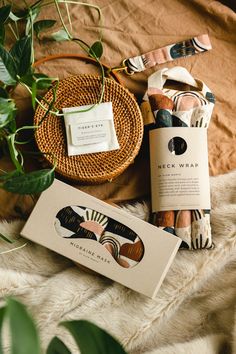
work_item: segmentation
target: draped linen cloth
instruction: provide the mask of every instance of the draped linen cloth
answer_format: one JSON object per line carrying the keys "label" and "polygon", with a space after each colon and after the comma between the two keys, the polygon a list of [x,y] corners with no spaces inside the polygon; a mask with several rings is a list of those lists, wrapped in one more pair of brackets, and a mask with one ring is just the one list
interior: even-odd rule
{"label": "draped linen cloth", "polygon": [[[156,72],[148,78],[148,89],[144,99],[148,99],[154,116],[154,120],[153,129],[160,128],[177,127],[208,128],[212,113],[215,101],[214,96],[206,85],[201,80],[195,80],[185,68],[181,67],[175,67],[171,69],[163,69]],[[210,210],[206,209],[199,209],[195,210],[177,210],[161,211],[153,213],[152,220],[153,224],[181,238],[182,240],[181,248],[196,249],[210,248],[213,246],[211,234],[210,217]],[[172,153],[178,154],[178,150],[182,148],[179,142],[172,139]]]}

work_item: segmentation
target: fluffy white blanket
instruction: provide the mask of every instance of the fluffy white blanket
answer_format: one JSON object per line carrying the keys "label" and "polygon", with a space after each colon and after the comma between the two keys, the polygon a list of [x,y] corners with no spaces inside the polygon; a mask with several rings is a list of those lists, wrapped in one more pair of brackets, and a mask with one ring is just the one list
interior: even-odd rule
{"label": "fluffy white blanket", "polygon": [[[236,354],[235,336],[236,274],[236,170],[226,175],[211,178],[212,205],[211,222],[215,246],[214,250],[190,251],[180,250],[158,294],[156,301],[151,300],[103,277],[85,272],[66,259],[35,244],[28,242],[27,246],[18,251],[1,255],[0,270],[0,285],[1,297],[11,294],[17,297],[26,304],[36,320],[40,330],[44,349],[52,337],[58,334],[68,345],[74,354],[78,352],[73,341],[68,333],[57,324],[61,321],[71,319],[87,319],[92,321],[106,329],[122,342],[129,353],[135,354],[147,352],[158,354],[196,354],[229,353],[230,345]],[[17,237],[23,225],[21,221],[0,224],[0,232]],[[144,219],[148,216],[148,207],[146,203],[122,206],[128,211]],[[9,246],[1,243],[1,252]]]}

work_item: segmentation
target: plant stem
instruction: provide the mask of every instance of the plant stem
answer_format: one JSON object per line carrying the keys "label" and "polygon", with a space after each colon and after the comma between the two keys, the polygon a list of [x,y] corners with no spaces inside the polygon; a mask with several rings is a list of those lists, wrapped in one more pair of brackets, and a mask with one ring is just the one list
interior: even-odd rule
{"label": "plant stem", "polygon": [[62,0],[59,2],[64,3],[70,4],[81,5],[87,7],[93,8],[97,10],[99,15],[99,25],[100,29],[99,34],[100,37],[99,38],[100,42],[102,39],[102,28],[101,28],[103,24],[103,19],[101,10],[98,6],[86,3],[80,1],[66,0]]}
{"label": "plant stem", "polygon": [[[100,26],[99,35],[99,40],[102,41],[102,28],[101,28],[103,25],[103,18],[101,10],[98,6],[86,3],[80,1],[66,0],[60,0],[60,3],[69,4],[79,5],[96,9],[98,11],[99,17],[99,28]],[[41,8],[53,4],[55,4],[57,8],[59,7],[58,4],[57,0],[53,0],[46,3],[41,4]],[[63,26],[63,27],[68,35],[69,35],[69,33],[66,26],[64,26],[65,24]],[[60,12],[60,8],[58,13],[60,17],[62,24],[64,23],[63,19],[63,17],[61,20]],[[33,4],[32,9],[34,6]]]}
{"label": "plant stem", "polygon": [[81,48],[89,55],[90,46],[85,42],[82,40],[78,38],[73,38],[72,40],[78,44],[78,46],[79,44]]}
{"label": "plant stem", "polygon": [[4,173],[5,174],[9,173],[8,172],[4,170],[3,171],[0,167],[0,171]]}
{"label": "plant stem", "polygon": [[[45,110],[46,114],[42,119],[40,122],[39,126],[35,126],[38,128],[41,124],[44,119],[45,119],[47,114],[52,114],[58,117],[63,117],[64,115],[64,113],[58,113],[58,111],[54,111],[50,109],[50,102],[45,102],[49,107],[49,109],[46,107],[36,98],[36,101],[43,110]],[[80,110],[72,112],[70,113],[73,114],[80,113],[89,111],[90,110],[95,107],[98,103],[97,103],[88,108],[89,109]],[[26,88],[29,93],[32,94],[32,92],[28,86],[22,82],[19,82],[22,86]],[[100,103],[102,98],[100,97],[99,103]],[[55,94],[54,92],[53,95]],[[31,129],[33,129],[32,127]],[[103,71],[104,73],[104,70]]]}
{"label": "plant stem", "polygon": [[26,243],[18,247],[5,251],[1,252],[0,255],[9,253],[20,249],[26,246],[28,243]]}
{"label": "plant stem", "polygon": [[31,62],[32,66],[34,62],[34,34],[33,21],[32,12],[31,8],[29,8],[29,12],[31,24]]}
{"label": "plant stem", "polygon": [[10,23],[9,22],[8,26],[10,29],[16,40],[18,40],[18,37]]}
{"label": "plant stem", "polygon": [[71,18],[69,8],[69,6],[67,2],[65,5],[67,13],[67,15],[70,26],[71,31],[73,31]]}
{"label": "plant stem", "polygon": [[[31,5],[31,8],[34,9],[36,7],[40,5],[41,8],[45,7],[49,5],[54,4],[54,0],[52,0],[47,3],[45,2],[47,1],[41,0],[37,1],[35,4]],[[41,3],[42,1],[42,4],[40,4],[40,2]]]}
{"label": "plant stem", "polygon": [[[37,103],[38,103],[40,107],[46,111],[48,110],[47,107],[45,107],[37,98],[35,99]],[[21,85],[26,88],[28,92],[32,95],[32,92],[28,86],[22,82],[20,82]],[[51,111],[51,110],[47,113],[49,113],[53,114],[58,115],[56,111]]]}
{"label": "plant stem", "polygon": [[30,143],[32,141],[33,137],[31,138],[26,141],[19,141],[15,140],[15,144],[20,145],[24,145]]}
{"label": "plant stem", "polygon": [[32,9],[41,5],[41,2],[45,1],[43,0],[39,0],[37,1],[32,5],[30,6],[31,8]]}
{"label": "plant stem", "polygon": [[68,36],[68,38],[70,38],[71,40],[72,37],[66,26],[61,13],[60,8],[58,4],[58,1],[56,0],[54,0],[54,3],[56,7],[60,20],[64,29]]}
{"label": "plant stem", "polygon": [[21,127],[16,130],[15,134],[19,133],[19,131],[26,130],[36,129],[40,126],[36,126],[34,125],[32,126],[25,126]]}
{"label": "plant stem", "polygon": [[[101,103],[104,95],[105,78],[105,74],[103,66],[100,61],[97,57],[95,53],[93,51],[88,45],[88,44],[80,39],[74,38],[73,41],[78,44],[79,44],[81,48],[85,50],[89,55],[91,50],[92,57],[95,59],[99,66],[101,71],[102,77],[102,89],[98,104]],[[85,46],[86,48],[82,47]],[[81,45],[82,43],[83,45],[83,46]]]}
{"label": "plant stem", "polygon": [[10,153],[11,159],[17,170],[17,171],[22,172],[23,172],[23,169],[21,163],[20,164],[17,158],[19,154],[20,156],[18,149],[17,151],[14,145],[14,140],[15,134],[11,134],[13,135],[9,135],[7,139],[8,147]]}

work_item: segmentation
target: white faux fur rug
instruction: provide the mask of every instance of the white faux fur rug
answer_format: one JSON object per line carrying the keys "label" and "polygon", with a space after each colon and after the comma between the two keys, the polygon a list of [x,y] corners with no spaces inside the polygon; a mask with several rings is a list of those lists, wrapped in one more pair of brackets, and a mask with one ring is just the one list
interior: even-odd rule
{"label": "white faux fur rug", "polygon": [[[234,336],[236,293],[236,170],[226,175],[211,178],[212,204],[211,222],[215,248],[211,250],[191,251],[183,250],[179,252],[158,294],[156,301],[151,300],[105,278],[87,273],[66,259],[35,244],[28,242],[27,246],[18,251],[1,255],[0,270],[1,281],[0,285],[1,297],[11,294],[17,297],[26,304],[33,314],[40,329],[44,349],[52,337],[58,334],[68,345],[74,354],[78,353],[73,341],[68,333],[57,324],[61,321],[71,319],[88,319],[103,327],[121,341],[129,353],[137,354],[149,351],[154,354],[197,354],[230,353],[230,345],[236,354]],[[0,232],[17,237],[23,225],[21,221],[0,224]],[[148,216],[148,207],[144,202],[133,205],[122,206],[129,212],[144,219]],[[0,251],[6,250],[8,246],[2,242]]]}

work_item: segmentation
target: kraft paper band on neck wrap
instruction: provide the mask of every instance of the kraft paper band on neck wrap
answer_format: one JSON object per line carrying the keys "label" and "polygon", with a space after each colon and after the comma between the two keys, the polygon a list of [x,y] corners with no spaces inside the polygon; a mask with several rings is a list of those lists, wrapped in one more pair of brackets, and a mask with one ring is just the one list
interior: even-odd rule
{"label": "kraft paper band on neck wrap", "polygon": [[212,49],[212,48],[208,34],[203,34],[196,37],[163,47],[135,57],[127,59],[124,62],[127,68],[127,72],[130,74],[137,72],[141,72],[146,69],[151,68],[158,64],[162,64],[176,59],[194,55]]}

